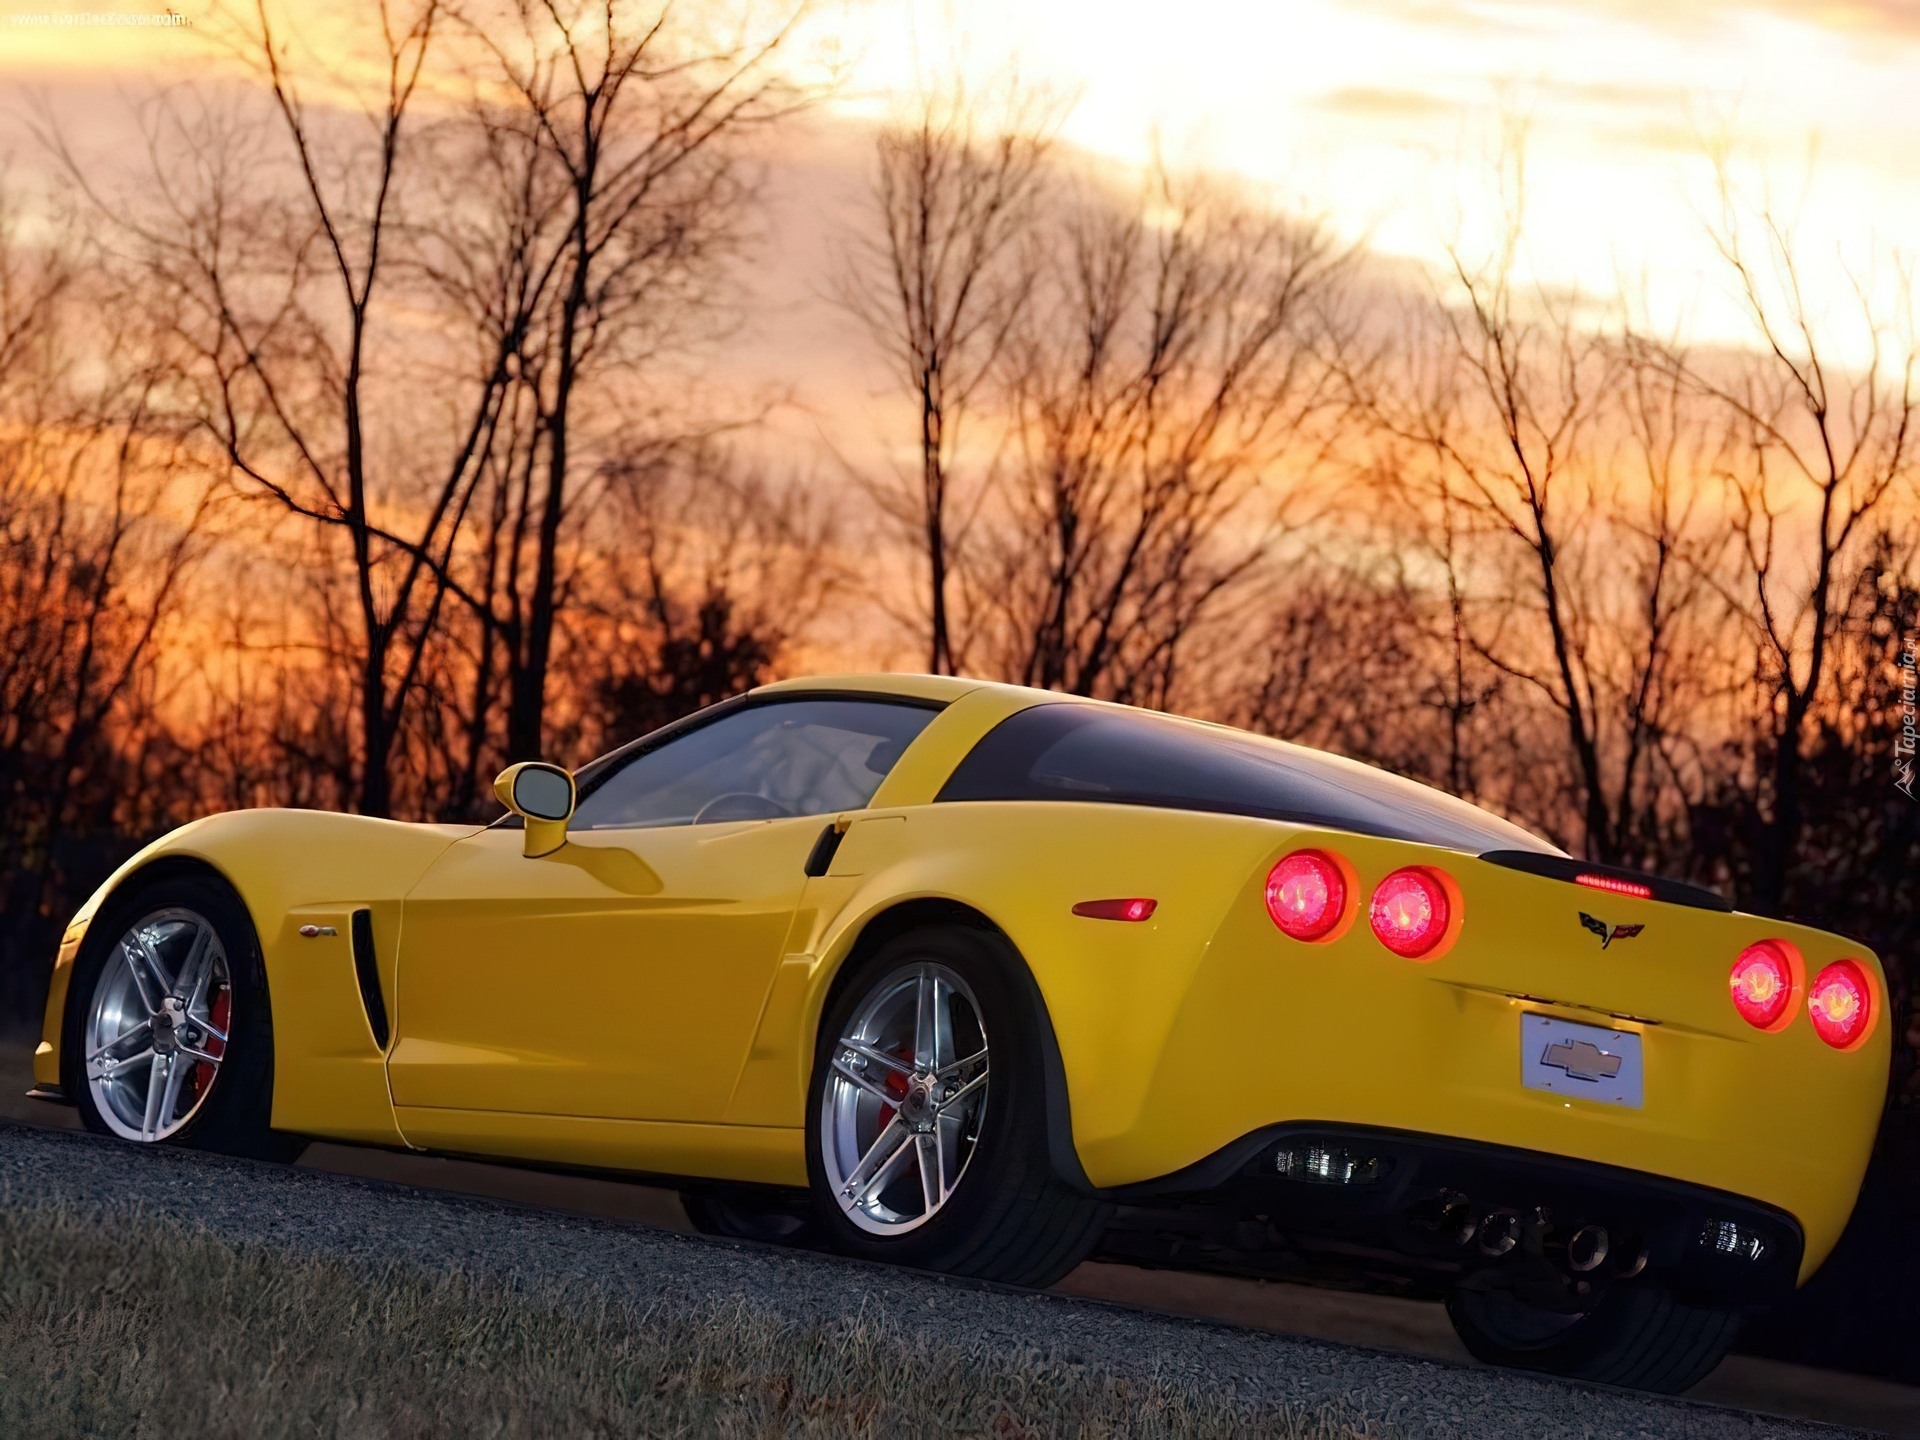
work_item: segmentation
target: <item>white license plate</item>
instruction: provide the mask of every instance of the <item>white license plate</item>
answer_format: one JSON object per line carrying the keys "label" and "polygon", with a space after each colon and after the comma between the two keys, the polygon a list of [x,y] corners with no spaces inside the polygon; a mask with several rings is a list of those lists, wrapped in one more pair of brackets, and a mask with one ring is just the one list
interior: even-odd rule
{"label": "white license plate", "polygon": [[1634,1108],[1644,1106],[1644,1077],[1641,1035],[1524,1013],[1521,1018],[1521,1076],[1524,1087]]}

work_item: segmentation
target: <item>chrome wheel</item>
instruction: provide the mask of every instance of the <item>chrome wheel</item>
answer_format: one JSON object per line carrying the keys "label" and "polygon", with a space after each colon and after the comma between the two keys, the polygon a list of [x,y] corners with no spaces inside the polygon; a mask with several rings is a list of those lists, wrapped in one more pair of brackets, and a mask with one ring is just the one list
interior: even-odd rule
{"label": "chrome wheel", "polygon": [[898,1235],[919,1227],[941,1210],[961,1179],[977,1145],[987,1106],[988,1046],[978,1003],[963,978],[945,966],[921,962],[892,971],[869,991],[833,1048],[818,1119],[825,1175],[841,1211],[860,1229],[876,1235]]}
{"label": "chrome wheel", "polygon": [[212,924],[194,911],[170,906],[140,919],[117,940],[96,983],[83,1034],[86,1083],[103,1122],[116,1134],[132,1140],[159,1141],[177,1133],[201,1109],[217,1078],[231,1031],[231,978],[224,949]]}

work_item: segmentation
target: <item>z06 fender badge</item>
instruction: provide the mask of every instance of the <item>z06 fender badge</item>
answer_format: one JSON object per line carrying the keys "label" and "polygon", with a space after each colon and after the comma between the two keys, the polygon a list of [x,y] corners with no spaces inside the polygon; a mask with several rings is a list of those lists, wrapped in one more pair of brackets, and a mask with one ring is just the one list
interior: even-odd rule
{"label": "z06 fender badge", "polygon": [[1641,933],[1644,928],[1643,924],[1616,925],[1610,929],[1607,924],[1585,912],[1578,912],[1582,926],[1600,937],[1602,950],[1608,948],[1613,941],[1631,938]]}

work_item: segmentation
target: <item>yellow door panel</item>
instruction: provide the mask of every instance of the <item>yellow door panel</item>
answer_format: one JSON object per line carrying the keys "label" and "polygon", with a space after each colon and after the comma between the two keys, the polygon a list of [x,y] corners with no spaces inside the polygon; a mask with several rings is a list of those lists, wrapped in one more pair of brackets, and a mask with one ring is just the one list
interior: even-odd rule
{"label": "yellow door panel", "polygon": [[584,832],[549,856],[527,859],[518,830],[491,830],[453,847],[408,896],[396,1021],[399,1036],[388,1069],[398,1106],[653,1120],[720,1120],[781,954],[808,855],[825,821],[817,817]]}

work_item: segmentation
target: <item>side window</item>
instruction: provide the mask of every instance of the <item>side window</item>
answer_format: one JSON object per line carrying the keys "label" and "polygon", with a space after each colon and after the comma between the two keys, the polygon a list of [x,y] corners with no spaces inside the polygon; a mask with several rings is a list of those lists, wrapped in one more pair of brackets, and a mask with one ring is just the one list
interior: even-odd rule
{"label": "side window", "polygon": [[671,826],[831,813],[864,807],[901,754],[937,712],[921,706],[868,700],[811,699],[771,702],[734,711],[639,756],[594,788],[581,803],[572,825],[577,829]]}

